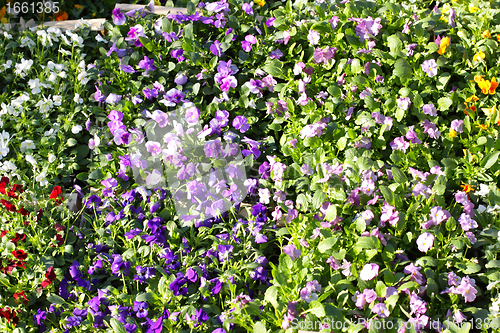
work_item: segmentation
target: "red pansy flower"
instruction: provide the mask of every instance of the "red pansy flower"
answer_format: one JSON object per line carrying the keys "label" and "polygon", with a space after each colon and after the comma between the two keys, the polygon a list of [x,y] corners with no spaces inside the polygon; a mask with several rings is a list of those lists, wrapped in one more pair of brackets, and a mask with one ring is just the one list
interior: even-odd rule
{"label": "red pansy flower", "polygon": [[40,222],[42,215],[43,217],[43,211],[44,213],[43,209],[39,209],[37,212],[37,214],[36,221],[39,222]]}
{"label": "red pansy flower", "polygon": [[28,215],[30,213],[23,208],[25,207],[21,207],[18,211],[18,213],[22,214],[24,216]]}
{"label": "red pansy flower", "polygon": [[0,193],[5,194],[6,194],[6,186],[7,186],[9,182],[9,178],[5,177],[2,177],[0,181]]}
{"label": "red pansy flower", "polygon": [[47,270],[46,274],[46,278],[41,284],[43,288],[46,288],[48,286],[55,280],[56,276],[54,271],[53,270],[53,266],[50,266]]}
{"label": "red pansy flower", "polygon": [[26,304],[28,303],[28,300],[26,296],[25,295],[25,291],[20,291],[22,292],[17,292],[13,294],[13,298],[14,297],[17,304],[23,303]]}
{"label": "red pansy flower", "polygon": [[[54,199],[56,201],[56,205],[60,205],[62,202],[63,196],[62,191],[60,186],[55,186],[52,191],[49,198],[52,199]],[[59,196],[62,199],[58,199]]]}
{"label": "red pansy flower", "polygon": [[23,250],[13,250],[12,253],[16,259],[21,260],[25,260],[28,256],[28,254]]}
{"label": "red pansy flower", "polygon": [[26,236],[27,235],[23,234],[16,233],[15,237],[12,239],[10,240],[14,243],[17,244],[18,241],[25,242],[26,240]]}
{"label": "red pansy flower", "polygon": [[8,210],[12,212],[16,212],[16,208],[15,205],[14,205],[10,202],[6,200],[2,199],[0,199],[0,201],[7,209]]}
{"label": "red pansy flower", "polygon": [[19,320],[19,319],[17,316],[17,312],[14,310],[6,308],[0,308],[0,317],[2,317],[6,318],[8,322],[12,322],[14,325],[18,324]]}
{"label": "red pansy flower", "polygon": [[8,230],[2,230],[0,233],[0,238],[2,238],[10,231]]}
{"label": "red pansy flower", "polygon": [[[57,234],[55,238],[56,238],[57,244],[58,247],[59,245],[59,247],[63,245],[64,241],[64,237],[62,235],[58,234]],[[56,247],[55,245],[52,245],[52,247]]]}
{"label": "red pansy flower", "polygon": [[65,228],[65,226],[64,226],[57,222],[57,224],[56,222],[53,226],[56,231],[63,231]]}

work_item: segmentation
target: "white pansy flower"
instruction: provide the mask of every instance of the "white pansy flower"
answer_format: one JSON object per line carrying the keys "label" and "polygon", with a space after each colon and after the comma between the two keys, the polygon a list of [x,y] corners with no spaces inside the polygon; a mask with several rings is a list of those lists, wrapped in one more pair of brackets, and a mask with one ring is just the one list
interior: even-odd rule
{"label": "white pansy flower", "polygon": [[33,94],[37,94],[41,92],[41,89],[39,88],[44,87],[38,78],[35,79],[31,79],[28,81],[28,85],[29,85],[31,89]]}
{"label": "white pansy flower", "polygon": [[47,32],[50,33],[55,34],[55,36],[60,37],[62,33],[60,29],[56,27],[51,27],[47,29]]}
{"label": "white pansy flower", "polygon": [[23,79],[25,76],[25,75],[29,70],[33,64],[33,60],[27,60],[23,59],[20,61],[22,62],[15,65],[16,71],[15,69],[15,74],[20,75]]}
{"label": "white pansy flower", "polygon": [[9,161],[5,161],[1,167],[0,169],[3,171],[13,171],[17,170],[17,168],[14,163],[13,163]]}
{"label": "white pansy flower", "polygon": [[55,73],[51,73],[48,78],[47,80],[51,82],[55,82],[57,78],[57,74]]}
{"label": "white pansy flower", "polygon": [[30,50],[34,48],[36,45],[36,44],[32,39],[28,37],[25,37],[20,40],[21,44],[20,46],[24,48],[25,47],[27,46]]}
{"label": "white pansy flower", "polygon": [[35,159],[32,155],[26,155],[26,159],[34,168],[37,164],[37,161]]}
{"label": "white pansy flower", "polygon": [[44,135],[46,136],[50,136],[54,134],[55,134],[55,132],[53,128],[52,127],[49,131],[45,131]]}
{"label": "white pansy flower", "polygon": [[82,99],[78,93],[75,93],[74,99],[73,99],[75,103],[80,104],[84,103],[83,102],[83,97]]}
{"label": "white pansy flower", "polygon": [[88,83],[89,79],[89,78],[85,77],[87,76],[87,72],[85,71],[81,71],[78,75],[77,77],[80,82],[84,85]]}
{"label": "white pansy flower", "polygon": [[66,78],[67,76],[65,71],[62,71],[57,75],[62,78]]}
{"label": "white pansy flower", "polygon": [[41,37],[43,47],[44,46],[46,46],[47,42],[51,47],[53,44],[50,35],[44,30],[38,30],[37,33],[37,35]]}
{"label": "white pansy flower", "polygon": [[95,38],[98,42],[103,42],[107,44],[109,42],[100,35],[98,33]]}
{"label": "white pansy flower", "polygon": [[8,154],[10,150],[8,147],[9,140],[8,139],[4,139],[3,135],[1,138],[0,136],[0,159],[3,159]]}
{"label": "white pansy flower", "polygon": [[487,209],[486,210],[487,213],[496,213],[500,211],[500,205],[497,204],[493,207],[488,205]]}
{"label": "white pansy flower", "polygon": [[51,110],[54,104],[52,100],[45,97],[44,96],[44,100],[40,100],[35,106],[39,107],[40,109],[38,110],[42,113],[46,113]]}
{"label": "white pansy flower", "polygon": [[48,159],[49,163],[51,163],[55,161],[56,160],[56,156],[53,154],[49,154]]}
{"label": "white pansy flower", "polygon": [[55,106],[60,106],[62,102],[62,96],[58,95],[53,95],[55,96],[52,96],[53,101]]}
{"label": "white pansy flower", "polygon": [[486,207],[483,205],[479,205],[476,210],[477,210],[478,213],[482,213],[486,211]]}
{"label": "white pansy flower", "polygon": [[80,125],[76,125],[74,126],[73,126],[71,130],[73,134],[77,134],[78,133],[82,130],[82,126]]}
{"label": "white pansy flower", "polygon": [[484,197],[485,196],[489,194],[490,190],[487,185],[483,184],[480,184],[480,189],[477,193],[477,195]]}
{"label": "white pansy flower", "polygon": [[41,186],[46,186],[48,184],[48,180],[46,178],[47,174],[44,170],[43,172],[42,172],[35,178],[38,183],[39,181]]}
{"label": "white pansy flower", "polygon": [[6,31],[4,31],[4,34],[5,38],[10,39],[11,39],[14,37]]}
{"label": "white pansy flower", "polygon": [[27,149],[36,149],[36,146],[32,140],[26,140],[21,143],[20,151],[24,153],[26,150]]}
{"label": "white pansy flower", "polygon": [[[69,51],[65,50],[61,48],[60,50],[59,48],[59,52],[60,52],[66,55],[70,55],[73,54]],[[66,38],[67,44],[69,44],[69,40],[68,42],[67,39],[64,35],[61,36],[64,37],[65,40]]]}
{"label": "white pansy flower", "polygon": [[7,60],[5,64],[1,65],[6,69],[10,69],[12,66],[12,60]]}

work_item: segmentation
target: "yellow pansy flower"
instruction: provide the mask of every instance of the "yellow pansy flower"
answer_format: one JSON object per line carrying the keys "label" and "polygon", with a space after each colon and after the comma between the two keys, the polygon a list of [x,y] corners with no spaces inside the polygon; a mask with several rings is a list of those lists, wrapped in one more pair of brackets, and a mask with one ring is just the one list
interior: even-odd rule
{"label": "yellow pansy flower", "polygon": [[483,52],[478,52],[474,55],[473,60],[474,61],[480,61],[485,59],[485,53]]}
{"label": "yellow pansy flower", "polygon": [[446,38],[441,39],[439,48],[438,53],[438,54],[443,55],[445,52],[447,48],[450,44],[450,38],[448,37],[444,37]]}

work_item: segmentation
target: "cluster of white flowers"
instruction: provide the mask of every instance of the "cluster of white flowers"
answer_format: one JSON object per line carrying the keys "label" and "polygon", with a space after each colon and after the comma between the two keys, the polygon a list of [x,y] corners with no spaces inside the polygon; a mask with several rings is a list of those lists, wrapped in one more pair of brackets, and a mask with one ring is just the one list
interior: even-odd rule
{"label": "cluster of white flowers", "polygon": [[15,68],[16,68],[14,72],[14,73],[18,75],[22,78],[24,78],[31,68],[31,67],[33,64],[33,60],[29,59],[30,60],[21,59],[21,63],[16,63]]}
{"label": "cluster of white flowers", "polygon": [[79,70],[79,72],[77,78],[81,83],[83,85],[87,84],[89,80],[88,76],[87,78],[87,73],[85,69],[86,69],[85,62],[84,60],[81,60],[78,66]]}
{"label": "cluster of white flowers", "polygon": [[8,146],[10,138],[10,134],[4,130],[3,131],[0,135],[0,160],[4,158],[9,152],[10,150]]}
{"label": "cluster of white flowers", "polygon": [[50,94],[49,97],[42,96],[44,100],[40,99],[35,106],[38,107],[39,107],[39,111],[42,113],[47,113],[53,108],[54,104],[53,99],[52,101]]}
{"label": "cluster of white flowers", "polygon": [[53,46],[53,42],[59,42],[59,38],[57,37],[60,37],[62,33],[60,29],[56,27],[51,27],[47,29],[48,30],[42,29],[38,30],[36,33],[43,46],[47,46],[48,43],[51,46]]}
{"label": "cluster of white flowers", "polygon": [[498,299],[492,299],[492,303],[490,307],[489,308],[490,313],[493,317],[497,317],[499,315],[500,311],[500,298]]}
{"label": "cluster of white flowers", "polygon": [[0,107],[1,105],[0,115],[8,114],[13,116],[16,117],[23,111],[23,103],[29,100],[30,100],[30,98],[28,94],[24,93],[18,97],[17,98],[12,100],[10,104],[1,103]]}
{"label": "cluster of white flowers", "polygon": [[13,163],[9,161],[3,161],[5,162],[0,162],[0,170],[5,174],[8,176],[15,176],[19,179],[21,179],[20,175],[14,172],[18,169],[17,168],[16,165]]}
{"label": "cluster of white flowers", "polygon": [[63,64],[57,64],[52,61],[49,61],[46,67],[50,72],[49,76],[47,80],[51,82],[55,82],[57,78],[57,77],[66,78],[67,76],[65,69],[66,71],[66,66]]}
{"label": "cluster of white flowers", "polygon": [[[83,47],[84,43],[84,41],[82,37],[77,34],[67,30],[66,32],[66,36],[65,34],[61,34],[61,37],[65,44],[66,44],[69,46],[73,46],[76,41],[78,47]],[[69,40],[67,37],[67,36],[70,38]]]}

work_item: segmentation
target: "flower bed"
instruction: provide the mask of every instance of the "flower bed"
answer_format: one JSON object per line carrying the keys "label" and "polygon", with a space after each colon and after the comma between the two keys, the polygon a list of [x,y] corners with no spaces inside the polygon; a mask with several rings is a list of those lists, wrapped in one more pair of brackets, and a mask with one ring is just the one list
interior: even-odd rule
{"label": "flower bed", "polygon": [[[499,327],[499,203],[498,85],[499,9],[487,1],[470,4],[452,2],[433,7],[411,2],[343,2],[233,3],[188,3],[187,14],[154,15],[142,10],[124,13],[116,8],[103,36],[83,26],[66,33],[54,28],[0,34],[0,70],[2,116],[0,150],[3,176],[0,182],[3,212],[0,327],[9,332],[227,332],[295,332],[299,330],[359,332],[485,332]],[[81,210],[73,213],[63,204],[65,191],[72,191],[85,202]]]}

